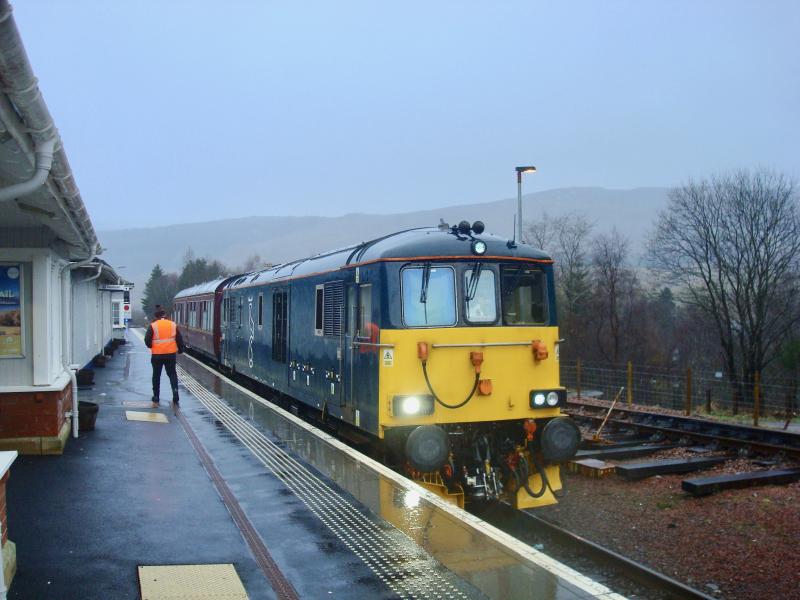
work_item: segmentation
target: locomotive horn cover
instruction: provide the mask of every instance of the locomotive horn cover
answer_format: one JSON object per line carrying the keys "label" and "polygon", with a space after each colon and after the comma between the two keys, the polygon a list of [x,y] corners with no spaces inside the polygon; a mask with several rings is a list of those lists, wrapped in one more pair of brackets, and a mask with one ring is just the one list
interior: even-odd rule
{"label": "locomotive horn cover", "polygon": [[561,462],[569,459],[573,457],[577,451],[580,441],[580,431],[575,423],[569,417],[557,417],[547,422],[539,436],[542,453],[546,460],[553,462]]}
{"label": "locomotive horn cover", "polygon": [[448,460],[450,448],[448,436],[441,427],[433,425],[422,425],[413,430],[408,437],[405,447],[406,458],[414,469],[424,473],[438,471]]}

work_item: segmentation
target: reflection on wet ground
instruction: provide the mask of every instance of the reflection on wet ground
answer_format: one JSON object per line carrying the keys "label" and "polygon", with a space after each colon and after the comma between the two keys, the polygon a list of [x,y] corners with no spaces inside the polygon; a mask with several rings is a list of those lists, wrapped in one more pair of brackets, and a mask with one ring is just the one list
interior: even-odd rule
{"label": "reflection on wet ground", "polygon": [[[217,424],[230,430],[319,520],[384,582],[400,596],[443,598],[483,597],[517,599],[617,597],[607,589],[531,548],[518,543],[510,546],[504,536],[478,519],[455,509],[443,508],[442,502],[411,484],[359,457],[329,436],[312,428],[240,387],[229,383],[191,359],[181,358],[181,365],[185,372],[183,382],[214,415]],[[332,552],[336,545],[323,545]]]}

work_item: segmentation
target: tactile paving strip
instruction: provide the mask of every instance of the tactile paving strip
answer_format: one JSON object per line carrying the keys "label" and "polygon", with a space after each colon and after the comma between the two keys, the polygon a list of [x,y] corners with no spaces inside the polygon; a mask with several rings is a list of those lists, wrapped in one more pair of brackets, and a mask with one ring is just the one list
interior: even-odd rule
{"label": "tactile paving strip", "polygon": [[342,543],[364,562],[381,580],[401,598],[464,599],[470,597],[450,580],[450,574],[446,570],[399,531],[388,524],[381,525],[371,520],[329,484],[275,444],[222,400],[205,388],[179,365],[178,369],[182,384],[239,440],[319,518]]}
{"label": "tactile paving strip", "polygon": [[162,413],[131,411],[125,411],[126,419],[132,421],[138,421],[158,423],[167,423],[169,422],[166,416]]}
{"label": "tactile paving strip", "polygon": [[248,600],[248,596],[232,563],[203,565],[138,566],[138,571],[142,600]]}

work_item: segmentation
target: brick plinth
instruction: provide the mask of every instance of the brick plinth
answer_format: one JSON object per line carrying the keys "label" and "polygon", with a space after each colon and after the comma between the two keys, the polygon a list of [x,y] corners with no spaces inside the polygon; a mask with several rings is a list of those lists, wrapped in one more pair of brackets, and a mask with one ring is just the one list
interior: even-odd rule
{"label": "brick plinth", "polygon": [[24,454],[32,454],[53,453],[42,448],[53,449],[53,442],[60,439],[67,419],[66,413],[71,410],[72,396],[71,384],[67,384],[61,391],[35,391],[0,393],[0,449],[15,449]]}
{"label": "brick plinth", "polygon": [[0,480],[0,527],[2,527],[2,539],[0,543],[0,547],[6,544],[8,537],[7,531],[8,531],[7,527],[8,519],[7,521],[6,500],[6,485],[9,478],[10,472],[7,472]]}
{"label": "brick plinth", "polygon": [[10,586],[16,571],[17,562],[16,559],[16,551],[14,543],[8,540],[8,522],[6,506],[6,488],[10,473],[8,470],[0,480],[0,527],[2,527],[2,539],[0,542],[0,568],[2,568],[6,587]]}

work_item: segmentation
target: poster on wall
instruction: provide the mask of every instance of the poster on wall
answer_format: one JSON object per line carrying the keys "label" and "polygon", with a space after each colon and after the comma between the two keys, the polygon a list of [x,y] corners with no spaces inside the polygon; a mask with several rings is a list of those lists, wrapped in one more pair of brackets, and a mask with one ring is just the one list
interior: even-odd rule
{"label": "poster on wall", "polygon": [[22,305],[22,269],[20,264],[10,265],[0,265],[0,358],[23,357]]}

